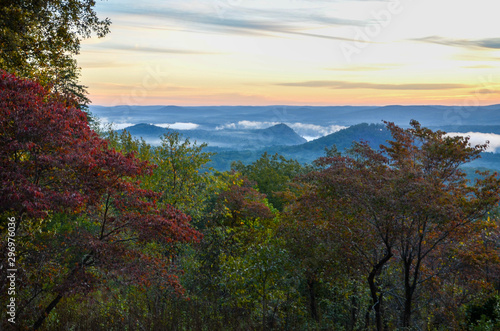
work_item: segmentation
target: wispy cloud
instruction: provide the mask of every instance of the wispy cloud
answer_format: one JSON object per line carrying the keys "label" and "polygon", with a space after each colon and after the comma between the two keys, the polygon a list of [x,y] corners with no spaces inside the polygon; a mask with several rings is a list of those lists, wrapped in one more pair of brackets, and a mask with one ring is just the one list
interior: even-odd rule
{"label": "wispy cloud", "polygon": [[135,46],[120,44],[107,43],[104,45],[98,44],[89,46],[87,50],[100,50],[105,48],[107,52],[111,49],[115,50],[124,51],[136,52],[149,53],[174,54],[191,55],[206,55],[221,54],[223,53],[212,52],[197,50],[181,49],[171,48],[151,47]]}
{"label": "wispy cloud", "polygon": [[493,69],[498,67],[491,65],[472,65],[470,66],[464,66],[461,68],[472,69]]}
{"label": "wispy cloud", "polygon": [[101,117],[100,119],[99,117],[99,123],[101,127],[101,128],[106,129],[110,128],[113,130],[121,130],[134,125],[136,124],[134,123],[124,121],[118,122],[113,122],[109,120],[109,119],[105,117]]}
{"label": "wispy cloud", "polygon": [[126,67],[130,67],[136,65],[133,63],[129,63],[114,61],[113,61],[91,60],[93,61],[79,61],[79,65],[86,68],[103,68]]}
{"label": "wispy cloud", "polygon": [[[336,26],[364,26],[367,22],[340,18],[303,11],[287,11],[282,8],[274,10],[251,10],[240,7],[231,12],[231,16],[219,17],[212,10],[193,9],[155,8],[133,8],[129,7],[117,9],[123,14],[138,16],[145,16],[152,19],[159,19],[165,24],[183,24],[194,32],[201,32],[205,33],[209,31],[228,34],[257,35],[271,37],[275,37],[279,34],[290,35],[296,35],[317,38],[346,41],[361,42],[365,41],[337,36],[309,32],[315,29]],[[199,27],[199,31],[195,27]]]}
{"label": "wispy cloud", "polygon": [[335,88],[336,89],[367,89],[390,90],[441,90],[452,89],[467,88],[472,86],[461,84],[455,84],[445,83],[441,84],[437,83],[433,83],[395,84],[370,83],[364,82],[334,81],[322,80],[316,81],[307,81],[299,82],[279,83],[275,85],[287,86],[308,87]]}
{"label": "wispy cloud", "polygon": [[338,71],[376,71],[391,70],[402,66],[398,64],[382,63],[384,64],[377,64],[358,66],[351,66],[337,67],[325,68],[325,70]]}
{"label": "wispy cloud", "polygon": [[449,46],[469,48],[477,48],[496,49],[500,49],[500,38],[490,38],[473,40],[463,39],[458,39],[448,38],[437,36],[427,36],[429,37],[418,38],[413,40],[422,42],[431,43]]}
{"label": "wispy cloud", "polygon": [[309,141],[310,140],[316,139],[322,136],[328,135],[341,130],[347,128],[346,126],[334,125],[330,125],[322,126],[313,124],[305,123],[287,123],[292,129]]}
{"label": "wispy cloud", "polygon": [[480,94],[484,94],[489,95],[494,94],[498,94],[500,91],[496,90],[486,89],[478,89],[480,90],[476,90],[472,93]]}
{"label": "wispy cloud", "polygon": [[227,123],[216,127],[216,130],[231,129],[262,129],[270,127],[281,123],[279,122],[272,122],[256,121],[252,121],[244,120],[236,123]]}
{"label": "wispy cloud", "polygon": [[[285,122],[285,124],[294,130],[295,132],[309,141],[341,130],[347,128],[346,126],[334,125],[326,125],[324,126],[306,123],[294,122]],[[270,127],[282,123],[280,122],[254,121],[243,120],[236,123],[226,123],[215,128],[218,130],[230,129],[233,130],[242,129],[246,130],[251,129],[262,129]]]}
{"label": "wispy cloud", "polygon": [[[100,82],[93,84],[94,89],[95,88],[110,90],[127,92],[131,92],[135,87],[128,84],[111,83],[103,82]],[[196,90],[193,88],[189,87],[177,86],[165,84],[165,85],[161,84],[157,86],[163,91],[184,91],[182,92]]]}
{"label": "wispy cloud", "polygon": [[151,123],[151,125],[160,126],[158,127],[166,128],[182,130],[193,130],[198,128],[199,124],[192,123],[188,122],[177,122],[173,123]]}

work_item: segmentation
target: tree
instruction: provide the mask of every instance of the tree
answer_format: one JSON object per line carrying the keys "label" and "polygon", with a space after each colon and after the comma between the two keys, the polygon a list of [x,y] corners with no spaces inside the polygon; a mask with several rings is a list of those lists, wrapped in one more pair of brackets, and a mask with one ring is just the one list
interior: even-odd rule
{"label": "tree", "polygon": [[[345,302],[349,288],[349,264],[345,253],[338,244],[338,240],[334,238],[337,233],[333,230],[331,220],[322,208],[316,208],[317,200],[308,190],[313,189],[305,184],[297,201],[288,205],[285,212],[277,234],[285,240],[287,250],[298,266],[298,272],[303,276],[304,290],[304,295],[307,299],[309,315],[312,319],[321,323],[322,315],[319,306],[321,301],[327,299],[336,305],[344,307],[347,311],[356,309],[356,303],[351,305]],[[322,297],[322,287],[330,281],[342,287],[345,295]],[[338,324],[344,319],[336,313],[335,319]],[[352,325],[356,324],[355,317],[347,324]],[[351,313],[351,317],[357,313]]]}
{"label": "tree", "polygon": [[[13,216],[17,219],[16,238],[17,265],[20,272],[19,296],[20,312],[27,323],[34,315],[33,328],[38,329],[46,317],[62,299],[75,293],[85,294],[105,285],[109,279],[145,287],[153,281],[182,292],[171,263],[173,257],[163,254],[175,243],[197,241],[201,235],[190,227],[188,216],[169,205],[158,206],[159,195],[152,191],[141,189],[137,179],[151,173],[151,167],[131,154],[122,154],[109,147],[107,143],[89,128],[85,113],[65,103],[60,95],[48,92],[37,83],[19,79],[2,71],[0,85],[0,216]],[[6,295],[6,261],[2,260],[2,296]],[[7,247],[4,234],[1,242],[2,252]],[[45,305],[41,312],[37,305]]]}
{"label": "tree", "polygon": [[351,250],[351,258],[365,270],[367,283],[370,289],[377,330],[382,330],[384,323],[383,316],[384,284],[381,280],[389,265],[397,265],[402,274],[391,292],[401,296],[401,326],[410,327],[415,299],[419,289],[430,279],[447,275],[431,271],[441,269],[446,258],[444,254],[452,250],[458,250],[462,241],[479,240],[478,236],[470,236],[479,233],[489,224],[485,216],[499,201],[500,181],[495,174],[483,173],[483,178],[472,184],[468,182],[460,166],[479,157],[486,145],[471,146],[467,137],[451,137],[440,131],[434,132],[419,125],[416,121],[412,121],[410,129],[402,129],[392,123],[385,123],[393,138],[387,145],[381,145],[379,150],[374,150],[366,142],[356,143],[348,156],[323,157],[315,162],[322,170],[311,173],[308,178],[317,187],[313,195],[317,205],[333,224],[332,228],[338,235],[340,244]]}
{"label": "tree", "polygon": [[[255,242],[246,246],[240,254],[233,256],[225,254],[221,256],[222,282],[224,288],[232,294],[237,307],[244,307],[250,309],[255,315],[260,310],[261,327],[263,330],[281,327],[285,324],[278,316],[286,314],[291,302],[296,300],[295,296],[296,288],[295,279],[298,278],[293,264],[279,240],[270,237],[274,234],[263,235],[261,242]],[[281,321],[283,325],[277,325]]]}
{"label": "tree", "polygon": [[308,167],[301,165],[297,160],[290,160],[278,154],[270,156],[266,151],[259,159],[249,165],[245,165],[240,161],[232,162],[232,169],[239,172],[250,180],[257,183],[259,191],[266,194],[270,203],[276,208],[281,211],[284,205],[284,200],[278,193],[287,190],[290,182],[296,177],[310,170]]}
{"label": "tree", "polygon": [[48,0],[35,1],[7,0],[0,3],[0,68],[21,77],[30,78],[36,78],[45,86],[52,86],[54,91],[58,92],[68,97],[76,96],[78,102],[87,104],[88,100],[85,95],[85,88],[78,83],[79,72],[74,57],[79,53],[81,40],[89,37],[95,32],[99,38],[105,36],[109,31],[110,19],[100,20],[94,10],[95,0],[46,1]]}
{"label": "tree", "polygon": [[151,161],[156,167],[150,177],[143,180],[143,186],[154,191],[161,193],[159,201],[161,203],[172,205],[198,220],[201,216],[211,195],[216,193],[219,189],[219,184],[216,178],[208,172],[213,169],[206,167],[214,153],[204,152],[203,149],[208,145],[204,144],[199,145],[190,142],[189,138],[183,139],[178,132],[172,131],[162,136],[161,141],[161,145],[151,149]]}
{"label": "tree", "polygon": [[124,154],[130,153],[134,153],[140,160],[145,161],[151,162],[153,159],[153,147],[150,145],[142,138],[137,139],[132,136],[128,131],[124,130],[120,132],[114,131],[110,126],[108,129],[102,132],[98,132],[108,143],[109,147],[118,151]]}
{"label": "tree", "polygon": [[243,225],[251,226],[255,222],[261,222],[266,221],[268,222],[274,218],[273,208],[270,207],[265,194],[259,192],[252,187],[256,184],[248,179],[244,177],[235,180],[228,188],[220,193],[215,207],[214,220],[219,224],[232,227],[239,227]]}

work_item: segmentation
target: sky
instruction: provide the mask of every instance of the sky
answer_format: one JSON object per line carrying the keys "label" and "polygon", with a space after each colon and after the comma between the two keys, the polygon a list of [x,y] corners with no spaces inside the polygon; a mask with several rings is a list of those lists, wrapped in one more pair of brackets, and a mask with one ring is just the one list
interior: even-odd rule
{"label": "sky", "polygon": [[83,41],[78,61],[82,71],[82,83],[88,87],[89,97],[94,105],[178,105],[182,106],[213,105],[405,105],[411,104],[473,106],[500,103],[500,22],[498,15],[500,4],[499,0],[395,0],[383,1],[361,0],[158,0],[135,1],[122,0],[98,1],[95,9],[101,18],[109,17],[112,22],[111,33],[104,38],[94,37]]}

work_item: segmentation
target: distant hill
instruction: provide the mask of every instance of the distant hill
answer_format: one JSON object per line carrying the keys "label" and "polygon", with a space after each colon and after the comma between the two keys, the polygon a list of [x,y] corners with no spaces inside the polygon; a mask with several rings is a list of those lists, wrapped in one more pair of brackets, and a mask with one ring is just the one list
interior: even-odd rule
{"label": "distant hill", "polygon": [[[167,129],[157,126],[150,124],[141,123],[123,129],[127,131],[132,135],[137,137],[141,137],[145,139],[148,138],[152,138],[156,139],[168,131]],[[123,130],[117,130],[118,132],[122,132]]]}
{"label": "distant hill", "polygon": [[372,123],[379,124],[384,120],[393,122],[400,126],[408,127],[411,119],[419,121],[423,126],[432,127],[476,125],[481,126],[500,125],[500,105],[480,106],[443,106],[421,105],[408,106],[394,105],[378,107],[374,106],[267,106],[215,106],[193,107],[165,106],[123,106],[107,107],[90,105],[90,110],[92,114],[109,122],[138,124],[139,123],[160,123],[191,122],[200,125],[200,129],[214,129],[219,126],[229,124],[238,124],[242,121],[278,123],[295,123],[319,125],[319,126],[338,125],[348,126],[363,123]]}
{"label": "distant hill", "polygon": [[340,152],[352,146],[353,142],[358,141],[366,141],[374,148],[378,148],[380,144],[385,144],[388,139],[390,139],[390,134],[383,124],[369,124],[363,123],[355,125],[337,132],[303,144],[294,146],[285,146],[271,147],[258,150],[248,151],[220,151],[213,159],[212,166],[219,170],[229,170],[231,162],[235,160],[240,160],[246,164],[250,163],[259,158],[262,153],[267,152],[272,154],[277,153],[291,159],[295,159],[302,163],[310,163],[325,154],[325,148],[330,148],[335,145]]}
{"label": "distant hill", "polygon": [[251,134],[257,135],[259,139],[269,140],[272,141],[274,146],[282,145],[286,146],[304,144],[307,140],[300,136],[292,129],[288,126],[284,124],[279,124],[265,129],[255,130],[249,130]]}
{"label": "distant hill", "polygon": [[[325,155],[325,148],[330,148],[335,145],[339,151],[343,152],[350,147],[356,141],[366,141],[373,149],[378,149],[381,144],[386,144],[388,140],[392,139],[388,130],[381,124],[370,124],[362,123],[323,137],[300,145],[292,146],[281,146],[249,151],[232,151],[216,150],[217,154],[213,157],[211,166],[220,171],[229,170],[232,162],[236,160],[241,160],[245,165],[256,160],[265,152],[272,154],[277,153],[290,159],[294,159],[302,163],[311,163],[318,158]],[[480,158],[470,163],[466,164],[467,171],[472,174],[474,168],[492,169],[500,172],[500,154],[494,153],[482,153]]]}
{"label": "distant hill", "polygon": [[136,138],[142,137],[148,142],[154,145],[159,144],[161,136],[169,131],[178,131],[182,136],[198,143],[207,143],[210,147],[223,148],[227,150],[252,150],[274,146],[284,146],[304,144],[306,140],[300,136],[292,129],[284,124],[280,124],[264,129],[242,130],[231,129],[211,130],[175,130],[161,127],[149,124],[143,123],[124,128]]}
{"label": "distant hill", "polygon": [[278,148],[276,149],[283,153],[287,153],[294,154],[306,151],[316,154],[319,152],[324,152],[325,148],[330,148],[334,145],[341,151],[352,146],[353,142],[367,141],[372,147],[377,148],[381,144],[385,143],[391,137],[384,124],[372,124],[362,123],[347,128],[331,134],[303,144],[302,145]]}
{"label": "distant hill", "polygon": [[[212,164],[218,169],[227,170],[233,160],[242,160],[245,164],[256,160],[263,152],[276,153],[308,163],[323,155],[325,147],[336,145],[340,151],[350,146],[353,141],[367,140],[375,147],[389,139],[389,135],[382,123],[384,119],[406,128],[413,118],[433,130],[464,133],[474,132],[500,135],[500,104],[487,106],[430,106],[424,105],[406,106],[394,105],[381,107],[375,106],[289,106],[282,105],[268,106],[215,106],[193,107],[167,106],[125,106],[107,107],[90,105],[91,113],[105,123],[114,123],[127,128],[135,137],[144,137],[149,143],[158,144],[160,136],[169,130],[163,127],[170,125],[182,128],[192,126],[195,130],[177,130],[185,137],[190,137],[191,141],[204,142],[209,144],[208,150],[217,152]],[[470,166],[487,168],[500,170],[500,154],[484,153],[482,159],[472,162]],[[500,144],[500,137],[486,137],[498,151]],[[310,139],[317,136],[321,138],[307,142],[303,137]],[[476,135],[479,140],[485,136]],[[349,126],[343,130],[337,130]]]}

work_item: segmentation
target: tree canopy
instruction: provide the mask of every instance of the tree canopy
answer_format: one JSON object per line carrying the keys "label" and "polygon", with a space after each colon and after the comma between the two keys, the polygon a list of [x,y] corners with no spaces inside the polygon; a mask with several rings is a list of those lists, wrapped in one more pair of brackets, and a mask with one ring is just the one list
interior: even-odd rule
{"label": "tree canopy", "polygon": [[[21,79],[2,71],[0,75],[0,210],[3,230],[7,215],[17,219],[16,238],[17,264],[20,271],[17,298],[23,323],[33,322],[36,330],[60,300],[70,295],[84,295],[106,286],[107,282],[123,282],[141,287],[155,284],[162,288],[172,288],[180,294],[182,290],[171,262],[174,257],[165,252],[178,243],[194,242],[201,238],[201,234],[191,228],[189,216],[167,204],[157,205],[160,194],[141,188],[138,179],[151,173],[151,167],[147,162],[139,160],[133,153],[123,154],[109,147],[107,142],[90,129],[84,112],[65,103],[60,95],[47,91],[38,83]],[[1,295],[6,296],[6,261],[2,258],[1,278]],[[6,238],[2,237],[1,246],[6,248]]]}
{"label": "tree canopy", "polygon": [[[347,156],[340,155],[321,158],[315,163],[322,169],[306,175],[314,188],[299,199],[295,214],[306,223],[310,217],[317,217],[328,223],[326,227],[340,248],[343,258],[356,270],[364,274],[370,293],[376,328],[381,331],[388,321],[384,319],[384,301],[398,299],[390,303],[393,311],[400,311],[399,327],[411,327],[412,317],[419,310],[415,305],[417,298],[421,298],[421,288],[438,279],[446,283],[450,281],[448,272],[470,260],[460,249],[466,246],[475,247],[469,254],[488,254],[488,248],[474,245],[484,243],[484,231],[493,226],[486,214],[497,205],[500,195],[500,181],[495,174],[482,173],[483,177],[470,184],[460,166],[478,157],[487,145],[471,146],[467,137],[451,137],[440,131],[433,132],[413,121],[410,129],[403,129],[391,123],[386,123],[393,139],[376,151],[366,143],[355,143]],[[495,254],[489,250],[490,258]]]}
{"label": "tree canopy", "polygon": [[79,103],[88,103],[83,86],[78,83],[79,72],[74,56],[79,53],[81,40],[89,37],[94,33],[99,37],[104,37],[109,31],[110,19],[99,19],[94,9],[96,2],[92,0],[73,0],[63,1],[31,0],[27,1],[15,0],[0,1],[0,68],[21,77],[36,78],[45,86],[51,86],[53,90],[72,98],[76,97]]}

